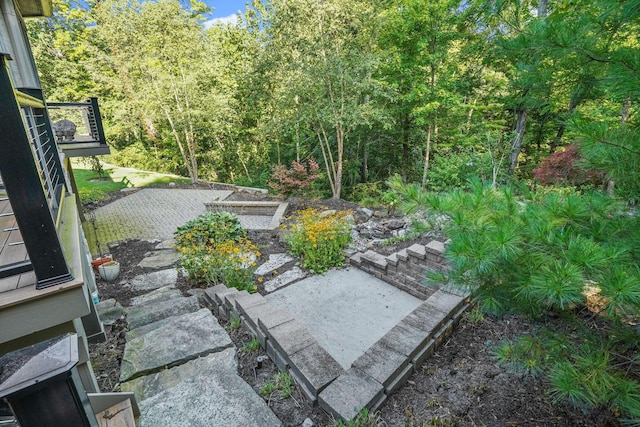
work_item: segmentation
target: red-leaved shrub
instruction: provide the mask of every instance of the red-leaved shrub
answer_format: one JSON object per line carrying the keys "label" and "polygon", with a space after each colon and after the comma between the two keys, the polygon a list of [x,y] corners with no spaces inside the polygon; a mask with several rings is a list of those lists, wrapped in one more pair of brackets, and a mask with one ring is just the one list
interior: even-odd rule
{"label": "red-leaved shrub", "polygon": [[581,169],[576,163],[581,157],[578,149],[575,144],[571,144],[562,151],[556,152],[550,156],[541,161],[539,168],[533,169],[532,173],[539,182],[544,185],[567,184],[576,186],[580,186],[589,184],[596,185],[602,185],[604,178],[602,174],[595,171]]}
{"label": "red-leaved shrub", "polygon": [[311,185],[313,181],[319,177],[318,171],[319,167],[317,163],[314,159],[310,159],[306,165],[301,162],[293,161],[289,169],[284,165],[276,165],[273,169],[270,180],[268,182],[268,186],[276,192],[287,196],[298,193],[307,188]]}

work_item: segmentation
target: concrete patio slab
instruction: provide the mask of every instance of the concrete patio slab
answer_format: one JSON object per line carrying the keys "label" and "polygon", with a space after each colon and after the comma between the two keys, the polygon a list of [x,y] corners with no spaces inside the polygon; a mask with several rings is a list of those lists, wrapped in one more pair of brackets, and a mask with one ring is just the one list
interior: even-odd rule
{"label": "concrete patio slab", "polygon": [[363,354],[406,316],[420,305],[422,301],[358,269],[349,268],[332,270],[322,275],[313,276],[270,294],[265,297],[272,305],[287,312],[305,327],[321,346],[345,369],[349,369],[352,363]]}

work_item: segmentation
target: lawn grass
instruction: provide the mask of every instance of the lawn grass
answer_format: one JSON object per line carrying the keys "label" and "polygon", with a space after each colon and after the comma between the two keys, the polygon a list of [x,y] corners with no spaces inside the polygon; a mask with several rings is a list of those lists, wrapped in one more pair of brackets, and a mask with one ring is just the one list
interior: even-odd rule
{"label": "lawn grass", "polygon": [[191,182],[187,178],[171,175],[139,170],[130,168],[123,168],[105,163],[101,163],[105,173],[101,177],[87,165],[80,161],[75,161],[72,163],[75,178],[82,205],[97,202],[104,198],[107,193],[117,191],[127,187],[124,181],[126,177],[129,183],[135,187],[145,187],[157,185],[163,185],[173,182],[179,184]]}

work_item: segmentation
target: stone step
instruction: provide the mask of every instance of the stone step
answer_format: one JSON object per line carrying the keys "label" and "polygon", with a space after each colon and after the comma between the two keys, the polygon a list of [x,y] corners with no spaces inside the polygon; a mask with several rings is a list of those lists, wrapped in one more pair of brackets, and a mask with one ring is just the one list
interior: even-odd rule
{"label": "stone step", "polygon": [[262,398],[258,396],[250,386],[237,375],[237,366],[233,349],[227,349],[220,352],[196,359],[179,366],[137,379],[122,385],[123,389],[133,391],[138,399],[141,415],[139,422],[139,427],[174,426],[206,427],[213,426],[231,426],[274,427],[282,425]]}
{"label": "stone step", "polygon": [[282,266],[295,260],[293,257],[285,253],[270,254],[268,261],[261,265],[255,270],[254,275],[258,276],[262,276],[266,275],[271,274],[279,268],[283,267]]}
{"label": "stone step", "polygon": [[164,249],[162,250],[154,251],[143,259],[137,266],[145,270],[156,270],[166,268],[172,266],[176,264],[179,258],[177,251],[173,249]]}
{"label": "stone step", "polygon": [[268,281],[264,284],[265,291],[272,292],[280,288],[288,285],[305,277],[306,277],[306,273],[298,267],[293,267],[293,268],[278,276]]}
{"label": "stone step", "polygon": [[197,311],[200,307],[197,296],[191,297],[183,297],[162,301],[156,303],[139,306],[133,306],[127,310],[127,320],[130,330],[169,317]]}
{"label": "stone step", "polygon": [[132,290],[137,292],[140,291],[148,291],[171,285],[176,285],[178,277],[178,272],[176,268],[171,268],[152,272],[136,276],[131,280],[130,285]]}
{"label": "stone step", "polygon": [[179,365],[193,359],[231,347],[233,344],[226,332],[209,310],[202,309],[193,313],[189,313],[163,320],[158,325],[148,324],[146,333],[140,335],[126,342],[121,368],[120,380],[125,381],[155,372],[165,368]]}
{"label": "stone step", "polygon": [[169,285],[157,289],[151,292],[132,298],[130,305],[139,307],[148,304],[158,303],[158,302],[182,297],[181,291],[176,288],[175,285]]}
{"label": "stone step", "polygon": [[112,325],[117,320],[125,315],[125,311],[121,304],[116,301],[116,300],[113,298],[98,302],[96,305],[96,310],[98,314],[100,319],[104,325]]}

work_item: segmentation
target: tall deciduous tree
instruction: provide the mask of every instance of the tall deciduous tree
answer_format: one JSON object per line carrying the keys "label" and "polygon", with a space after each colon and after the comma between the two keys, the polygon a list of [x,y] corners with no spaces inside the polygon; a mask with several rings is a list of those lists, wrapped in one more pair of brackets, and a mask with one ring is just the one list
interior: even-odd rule
{"label": "tall deciduous tree", "polygon": [[120,93],[122,102],[126,103],[128,114],[122,119],[129,120],[131,128],[140,122],[149,138],[171,139],[179,153],[184,168],[193,182],[199,181],[199,166],[198,159],[204,145],[202,124],[206,115],[207,92],[205,83],[210,77],[207,67],[200,67],[206,59],[206,42],[198,14],[200,5],[196,3],[191,11],[185,10],[177,0],[160,0],[156,2],[146,2],[115,0],[107,0],[97,4],[93,11],[96,25],[93,31],[100,49],[95,51],[98,61],[93,71],[111,85],[112,94]]}
{"label": "tall deciduous tree", "polygon": [[[346,3],[339,1],[296,0],[292,1],[273,0],[265,3],[254,2],[254,7],[249,11],[248,20],[255,32],[264,30],[266,63],[269,69],[270,97],[268,111],[277,112],[277,118],[290,117],[281,123],[303,127],[314,135],[324,163],[326,175],[334,198],[341,197],[345,159],[345,147],[355,129],[371,122],[372,118],[371,104],[365,101],[373,90],[372,72],[375,65],[375,57],[372,51],[373,34],[371,26],[374,21],[374,9],[369,1],[357,1]],[[300,129],[296,129],[294,134],[300,135]]]}
{"label": "tall deciduous tree", "polygon": [[439,132],[439,126],[460,104],[462,98],[457,90],[455,79],[460,76],[460,64],[463,60],[457,57],[461,43],[466,34],[462,30],[463,13],[457,10],[460,3],[456,0],[443,0],[437,1],[414,0],[393,2],[383,14],[384,26],[381,35],[380,47],[386,58],[379,70],[383,77],[396,92],[397,98],[391,107],[395,110],[402,143],[402,160],[401,177],[406,181],[409,166],[412,140],[416,141],[416,135],[421,135],[423,140],[416,143],[423,154],[422,187],[426,184],[432,145],[437,139]]}

